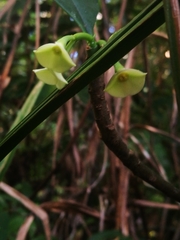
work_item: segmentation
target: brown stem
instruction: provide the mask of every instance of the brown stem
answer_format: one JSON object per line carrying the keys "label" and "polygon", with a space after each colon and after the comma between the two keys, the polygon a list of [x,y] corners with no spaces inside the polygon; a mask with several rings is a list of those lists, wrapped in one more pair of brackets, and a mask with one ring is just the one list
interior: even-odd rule
{"label": "brown stem", "polygon": [[[69,130],[71,137],[71,139],[74,135],[74,122],[73,118],[74,120],[73,113],[73,99],[70,99],[65,105],[67,117],[68,124],[69,126]],[[75,167],[77,176],[80,176],[82,168],[81,165],[81,160],[80,156],[76,143],[74,142],[72,146],[73,157],[75,162]]]}
{"label": "brown stem", "polygon": [[106,40],[109,39],[110,34],[109,33],[109,18],[108,14],[107,5],[105,0],[101,0],[101,5],[103,17],[103,35]]}
{"label": "brown stem", "polygon": [[[52,160],[52,172],[55,168],[56,170],[56,166],[57,156],[58,148],[60,144],[62,132],[64,119],[64,114],[62,110],[62,108],[60,108],[59,111],[57,120],[56,127],[54,135],[53,145]],[[52,186],[55,186],[56,182],[56,180],[55,175],[52,176],[52,180],[51,182]]]}
{"label": "brown stem", "polygon": [[1,97],[2,93],[4,86],[4,82],[6,81],[6,77],[7,78],[12,64],[16,50],[16,49],[20,35],[23,24],[26,16],[28,12],[29,7],[31,3],[31,0],[27,0],[27,1],[23,10],[21,17],[14,30],[15,34],[14,39],[12,43],[12,47],[10,52],[7,58],[5,65],[3,69],[2,75],[0,77],[0,95]]}
{"label": "brown stem", "polygon": [[35,45],[35,49],[37,49],[39,47],[40,43],[40,5],[38,0],[36,0],[35,4],[36,18],[35,30],[36,36]]}
{"label": "brown stem", "polygon": [[122,22],[125,12],[127,4],[127,0],[123,0],[121,5],[120,8],[118,20],[118,24],[117,22],[116,28],[117,30],[121,28],[123,24],[122,23]]}
{"label": "brown stem", "polygon": [[122,140],[119,133],[117,132],[110,116],[110,113],[105,99],[105,95],[103,91],[104,87],[103,77],[102,76],[97,79],[91,82],[89,86],[89,91],[96,121],[101,134],[101,138],[110,150],[113,151],[116,156],[121,160],[123,164],[133,172],[133,174],[137,176],[162,192],[166,195],[175,200],[180,202],[180,191],[171,184],[167,182],[157,175],[148,167],[140,161],[137,157],[127,146]]}

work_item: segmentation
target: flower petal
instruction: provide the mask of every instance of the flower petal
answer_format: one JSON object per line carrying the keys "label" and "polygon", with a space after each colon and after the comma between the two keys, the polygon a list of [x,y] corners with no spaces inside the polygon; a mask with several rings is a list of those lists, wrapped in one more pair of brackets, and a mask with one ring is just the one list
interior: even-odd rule
{"label": "flower petal", "polygon": [[51,43],[43,45],[36,50],[34,52],[38,61],[43,67],[51,69],[54,71],[62,73],[68,70],[72,67],[76,65],[75,64],[70,57],[68,53],[64,47],[63,44],[56,42],[58,43]]}
{"label": "flower petal", "polygon": [[55,76],[56,74],[57,79],[58,79],[56,83],[56,87],[59,89],[61,89],[65,87],[65,85],[69,84],[68,83],[65,79],[61,73],[54,72]]}
{"label": "flower petal", "polygon": [[115,97],[120,97],[122,98],[127,96],[136,94],[140,91],[141,91],[144,85],[145,81],[145,77],[146,73],[144,73],[138,70],[134,69],[123,69],[113,75],[113,77],[111,78],[104,91]]}
{"label": "flower petal", "polygon": [[51,85],[55,85],[57,81],[57,78],[55,74],[50,70],[46,68],[41,69],[33,70],[33,71],[36,75],[38,79],[47,84]]}
{"label": "flower petal", "polygon": [[53,72],[52,70],[45,68],[43,69],[41,69],[33,70],[36,75],[38,79],[45,83],[50,85],[54,85],[59,89],[61,89],[65,87],[68,83],[64,78],[62,74],[61,73]]}

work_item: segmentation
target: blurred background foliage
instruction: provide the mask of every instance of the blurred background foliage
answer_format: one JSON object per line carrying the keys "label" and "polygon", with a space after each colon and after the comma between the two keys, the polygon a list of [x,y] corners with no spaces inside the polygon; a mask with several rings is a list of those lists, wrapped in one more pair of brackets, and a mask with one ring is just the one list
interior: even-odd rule
{"label": "blurred background foliage", "polygon": [[[123,178],[124,169],[113,154],[109,152],[99,138],[99,134],[95,124],[88,93],[88,88],[85,88],[41,124],[19,144],[12,162],[3,180],[7,184],[17,190],[35,203],[42,206],[48,213],[51,231],[51,239],[118,239],[118,235],[123,239],[179,239],[179,211],[174,202],[133,176],[129,173],[125,178],[129,184],[124,183]],[[130,148],[134,150],[140,159],[146,163],[164,178],[172,182],[178,187],[180,178],[179,167],[179,132],[177,108],[173,88],[173,83],[171,73],[169,48],[165,25],[163,25],[136,47],[132,56],[131,63],[133,67],[148,73],[145,87],[141,92],[131,98],[118,100],[107,96],[107,100],[115,123]],[[64,35],[79,32],[79,28],[74,21],[52,0],[26,1],[22,0],[6,1],[1,0],[0,5],[0,69],[1,77],[5,76],[0,87],[0,140],[6,135],[23,104],[32,89],[38,81],[31,71],[38,66],[32,51],[39,46],[48,42],[52,42]],[[124,26],[151,2],[150,0],[99,0],[100,10],[96,21],[95,34],[102,39],[106,39],[120,27]],[[1,190],[0,201],[0,240],[22,239],[16,236],[26,218],[30,215],[30,211],[19,202]],[[40,240],[45,238],[43,226],[39,218],[35,217],[27,234],[26,239]],[[81,43],[76,46],[70,55],[77,62],[77,66],[81,65],[86,59],[85,44]],[[54,88],[46,85],[41,92],[36,103],[36,107],[47,96],[52,92]],[[28,5],[28,9],[21,26],[20,21],[26,5]],[[124,65],[130,57],[128,53],[120,62]],[[53,208],[53,202],[63,200],[63,204]],[[119,222],[119,216],[117,212],[124,213],[123,218]],[[112,69],[106,74],[112,74]],[[48,207],[42,204],[49,203]],[[96,214],[92,211],[96,209]]]}

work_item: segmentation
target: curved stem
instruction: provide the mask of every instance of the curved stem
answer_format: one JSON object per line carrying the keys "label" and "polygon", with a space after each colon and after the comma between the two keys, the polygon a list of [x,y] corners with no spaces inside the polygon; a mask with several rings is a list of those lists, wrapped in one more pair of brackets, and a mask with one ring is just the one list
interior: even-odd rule
{"label": "curved stem", "polygon": [[72,40],[76,40],[74,38],[74,35],[67,35],[61,38],[57,41],[55,42],[63,44],[63,46],[66,46],[67,43]]}
{"label": "curved stem", "polygon": [[100,40],[96,43],[101,47],[103,47],[107,42],[106,41],[101,39],[102,40]]}
{"label": "curved stem", "polygon": [[179,202],[180,202],[180,190],[176,188],[170,183],[164,180],[161,176],[157,174],[142,162],[137,157],[133,151],[129,149],[127,145],[123,140],[119,133],[117,131],[113,122],[105,97],[104,90],[104,86],[103,75],[102,75],[96,79],[89,84],[89,93],[91,97],[91,101],[94,113],[95,118],[101,137],[103,141],[107,146],[119,159],[126,167],[132,171],[134,175],[145,181],[169,197]]}
{"label": "curved stem", "polygon": [[69,42],[68,43],[65,48],[67,49],[65,50],[69,53],[76,42],[76,40],[72,39],[74,40],[72,40]]}
{"label": "curved stem", "polygon": [[115,72],[117,72],[121,70],[125,69],[125,68],[119,61],[114,64]]}
{"label": "curved stem", "polygon": [[[70,51],[72,47],[75,43],[76,41],[81,40],[86,40],[90,47],[92,48],[96,48],[97,46],[97,42],[95,40],[94,36],[93,36],[89,34],[84,32],[79,32],[81,33],[77,33],[73,35],[67,35],[61,38],[56,42],[61,43],[65,46],[65,47],[67,51]],[[66,45],[67,43],[67,47]]]}
{"label": "curved stem", "polygon": [[87,33],[83,32],[79,33],[74,34],[75,41],[76,40],[86,40],[91,48],[96,48],[97,44],[95,40],[94,36],[91,35]]}

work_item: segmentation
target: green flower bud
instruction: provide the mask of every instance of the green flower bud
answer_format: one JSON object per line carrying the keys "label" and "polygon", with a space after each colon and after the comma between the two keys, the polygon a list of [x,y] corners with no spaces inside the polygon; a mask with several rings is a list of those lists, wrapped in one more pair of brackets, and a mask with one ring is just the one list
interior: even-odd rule
{"label": "green flower bud", "polygon": [[120,97],[122,98],[127,96],[136,94],[142,90],[143,86],[144,86],[146,73],[144,73],[138,70],[134,69],[123,69],[114,74],[108,83],[104,91],[115,97]]}
{"label": "green flower bud", "polygon": [[68,82],[66,81],[61,73],[53,72],[52,70],[45,68],[44,69],[40,69],[34,70],[33,71],[36,75],[38,79],[45,83],[50,85],[54,85],[59,89],[60,89],[64,88],[67,83],[68,85]]}
{"label": "green flower bud", "polygon": [[68,70],[72,67],[76,65],[75,64],[70,57],[63,44],[59,42],[55,42],[57,43],[51,43],[43,45],[36,50],[34,52],[39,63],[44,67],[60,73],[62,73]]}

